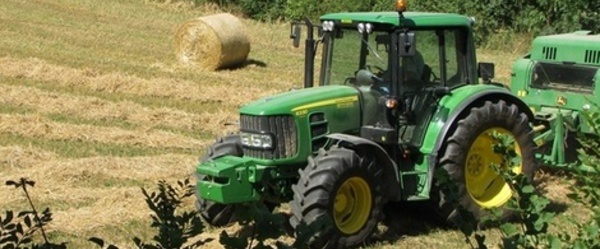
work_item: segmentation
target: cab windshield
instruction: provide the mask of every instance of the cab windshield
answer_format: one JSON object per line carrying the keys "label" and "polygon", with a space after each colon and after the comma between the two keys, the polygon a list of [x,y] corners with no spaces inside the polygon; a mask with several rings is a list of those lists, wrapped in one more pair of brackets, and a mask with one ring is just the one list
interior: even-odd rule
{"label": "cab windshield", "polygon": [[[391,37],[398,34],[393,31],[375,31],[369,34],[361,34],[355,29],[340,29],[325,35],[324,39],[323,62],[321,72],[321,85],[338,85],[343,84],[359,86],[377,84],[391,86],[390,60],[398,60],[398,78],[402,78],[402,82],[417,81],[421,84],[446,85],[451,87],[463,83],[468,83],[466,61],[467,50],[465,41],[467,32],[460,28],[449,29],[414,30],[415,38],[416,54],[411,57],[404,57],[394,56],[389,53],[391,44]],[[370,81],[368,76],[372,75],[376,76]],[[440,59],[443,53],[444,60]]]}
{"label": "cab windshield", "polygon": [[[385,32],[374,32],[370,34],[361,35],[357,30],[349,29],[337,32],[337,37],[328,37],[325,52],[326,54],[324,58],[329,59],[329,61],[325,60],[328,66],[324,67],[324,85],[349,84],[355,84],[354,79],[359,69],[367,69],[375,73],[383,71],[387,69],[388,60],[387,43],[384,39],[389,40],[389,34]],[[379,45],[376,40],[379,38]]]}

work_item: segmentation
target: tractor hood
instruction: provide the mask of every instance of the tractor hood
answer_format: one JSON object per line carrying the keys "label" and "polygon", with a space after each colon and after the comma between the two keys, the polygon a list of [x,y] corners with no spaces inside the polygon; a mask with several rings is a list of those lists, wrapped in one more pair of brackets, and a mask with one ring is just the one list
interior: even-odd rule
{"label": "tractor hood", "polygon": [[263,98],[243,106],[240,110],[240,114],[261,116],[266,115],[276,115],[295,114],[299,111],[307,111],[315,108],[331,106],[339,106],[342,104],[354,104],[358,102],[358,91],[355,87],[335,85],[337,86],[326,86],[294,90],[287,92]]}

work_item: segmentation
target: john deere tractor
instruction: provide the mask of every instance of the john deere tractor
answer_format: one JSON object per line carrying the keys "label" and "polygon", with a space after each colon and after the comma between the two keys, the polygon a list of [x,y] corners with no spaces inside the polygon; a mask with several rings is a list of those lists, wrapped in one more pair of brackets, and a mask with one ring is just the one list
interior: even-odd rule
{"label": "john deere tractor", "polygon": [[[474,20],[466,16],[451,14],[406,12],[406,1],[399,0],[395,12],[338,13],[322,15],[317,26],[308,20],[292,23],[291,31],[295,44],[299,45],[301,28],[306,26],[304,88],[275,95],[249,103],[240,109],[240,129],[238,134],[226,136],[212,145],[197,167],[198,206],[205,219],[213,225],[222,226],[236,220],[236,211],[250,203],[262,203],[271,207],[288,202],[292,213],[290,220],[292,228],[324,220],[331,224],[312,237],[309,247],[318,248],[341,248],[358,245],[370,236],[382,216],[382,206],[389,201],[432,201],[443,218],[455,215],[456,202],[448,202],[437,186],[434,172],[444,168],[458,189],[460,203],[479,217],[486,215],[486,209],[504,206],[513,195],[511,189],[491,166],[503,164],[502,156],[492,150],[498,134],[508,137],[521,161],[512,171],[531,176],[534,170],[534,136],[529,121],[535,117],[527,104],[501,84],[493,83],[494,64],[477,62],[472,28]],[[317,44],[321,45],[322,59],[318,77],[313,70]],[[313,77],[318,79],[318,86],[313,86]]]}
{"label": "john deere tractor", "polygon": [[534,112],[533,125],[537,135],[535,139],[536,144],[540,146],[540,153],[535,156],[545,164],[553,166],[567,166],[576,162],[575,148],[579,147],[574,135],[578,133],[590,135],[595,133],[585,121],[582,114],[600,104],[600,39],[600,35],[594,35],[587,31],[579,31],[572,33],[537,37],[534,41],[530,53],[523,58],[516,61],[514,65],[511,86],[512,91],[527,103]]}

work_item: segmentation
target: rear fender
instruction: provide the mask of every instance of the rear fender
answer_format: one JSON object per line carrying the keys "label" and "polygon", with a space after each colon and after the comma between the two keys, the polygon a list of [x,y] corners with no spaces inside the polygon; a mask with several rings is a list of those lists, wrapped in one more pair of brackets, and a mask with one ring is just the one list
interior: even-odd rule
{"label": "rear fender", "polygon": [[[332,139],[332,142],[340,145],[340,146],[352,149],[352,147],[362,147],[375,155],[377,161],[383,169],[383,182],[385,196],[390,200],[395,201],[401,200],[401,187],[399,177],[398,166],[391,158],[384,148],[372,141],[360,137],[338,133],[337,133],[327,135],[328,138]],[[348,145],[343,143],[351,144],[351,146]]]}
{"label": "rear fender", "polygon": [[[426,138],[425,141],[435,141],[433,146],[429,146],[430,151],[421,151],[428,155],[429,169],[429,183],[431,183],[438,160],[440,151],[443,147],[446,140],[452,133],[458,122],[467,115],[468,115],[473,107],[481,106],[487,101],[492,101],[503,100],[509,104],[515,104],[519,109],[519,110],[527,115],[530,121],[534,119],[534,114],[526,103],[510,92],[506,87],[490,87],[482,91],[479,91],[466,97],[460,94],[447,96],[447,98],[463,98],[463,100],[452,106],[446,106],[449,110],[449,114],[445,120],[444,125],[436,132],[427,134],[432,138]],[[436,127],[431,127],[436,124],[429,124],[430,128],[439,129]],[[448,104],[454,101],[446,101]]]}

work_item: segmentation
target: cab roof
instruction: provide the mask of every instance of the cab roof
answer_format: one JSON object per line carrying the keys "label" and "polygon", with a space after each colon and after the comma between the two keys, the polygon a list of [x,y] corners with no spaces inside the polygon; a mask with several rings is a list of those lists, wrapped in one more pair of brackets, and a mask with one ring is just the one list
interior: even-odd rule
{"label": "cab roof", "polygon": [[[438,27],[452,27],[460,26],[471,27],[473,22],[471,18],[463,15],[448,13],[411,12],[404,12],[403,26],[408,27],[427,27],[435,26]],[[321,16],[320,20],[323,21],[328,20],[335,21],[342,24],[349,24],[363,22],[378,23],[396,27],[399,26],[399,16],[398,12],[346,12],[344,13],[334,13]]]}
{"label": "cab roof", "polygon": [[538,60],[568,62],[583,64],[587,64],[600,65],[600,35],[591,33],[590,31],[578,31],[571,33],[554,35],[542,36],[536,38],[533,42],[531,53],[531,59]]}

